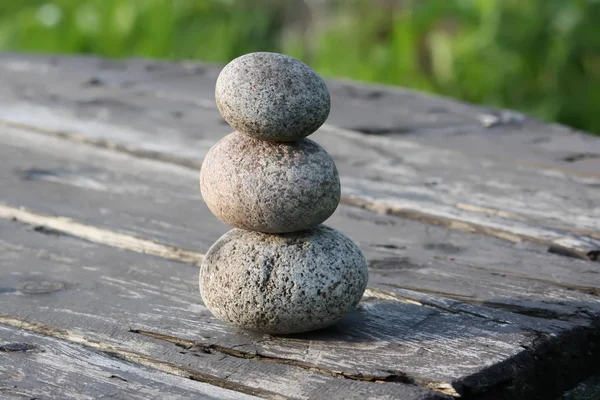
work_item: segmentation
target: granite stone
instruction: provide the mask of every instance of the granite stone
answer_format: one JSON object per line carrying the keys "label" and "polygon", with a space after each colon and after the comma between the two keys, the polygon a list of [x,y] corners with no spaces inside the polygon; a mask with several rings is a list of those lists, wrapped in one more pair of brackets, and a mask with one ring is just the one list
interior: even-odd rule
{"label": "granite stone", "polygon": [[285,143],[273,143],[255,139],[235,132],[223,138],[210,149],[203,163],[200,174],[200,186],[202,195],[211,212],[222,221],[238,228],[268,233],[281,233],[299,231],[309,229],[323,222],[332,215],[339,203],[341,193],[339,176],[333,159],[321,146],[309,139]]}
{"label": "granite stone", "polygon": [[217,318],[234,326],[250,330],[272,334],[290,334],[320,329],[335,323],[356,307],[365,291],[368,279],[368,267],[362,252],[350,239],[340,232],[320,224],[310,231],[273,235],[234,229],[225,234],[210,248],[202,264],[200,274],[200,290],[204,303]]}
{"label": "granite stone", "polygon": [[220,73],[216,85],[216,101],[223,118],[236,130],[252,137],[268,141],[283,142],[301,139],[315,132],[326,120],[330,111],[330,95],[325,82],[315,71],[305,64],[291,57],[282,54],[263,52],[247,54],[233,60]]}

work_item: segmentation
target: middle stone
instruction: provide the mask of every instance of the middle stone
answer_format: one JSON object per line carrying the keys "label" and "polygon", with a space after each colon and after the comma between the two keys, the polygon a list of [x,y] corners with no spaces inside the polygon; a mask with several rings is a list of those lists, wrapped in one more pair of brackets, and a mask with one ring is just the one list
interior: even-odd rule
{"label": "middle stone", "polygon": [[200,176],[200,186],[203,197],[211,212],[224,222],[242,229],[267,233],[282,233],[299,231],[309,229],[321,223],[331,216],[339,204],[341,194],[339,176],[333,159],[321,146],[309,139],[283,143],[273,143],[251,138],[235,131],[222,139],[210,149],[202,165]]}

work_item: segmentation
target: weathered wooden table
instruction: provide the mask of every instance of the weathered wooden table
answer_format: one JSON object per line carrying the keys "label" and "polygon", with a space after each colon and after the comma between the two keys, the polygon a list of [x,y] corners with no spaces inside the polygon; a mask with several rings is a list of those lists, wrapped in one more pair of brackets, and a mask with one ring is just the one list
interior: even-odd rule
{"label": "weathered wooden table", "polygon": [[335,157],[343,184],[343,202],[328,224],[343,231],[360,244],[370,263],[370,284],[360,307],[341,324],[321,332],[276,338],[233,329],[215,320],[202,304],[198,289],[198,265],[209,246],[229,228],[214,218],[201,199],[197,180],[202,158],[210,146],[232,130],[223,122],[212,100],[218,66],[106,60],[88,58],[2,55],[0,63],[0,398],[73,399],[281,398],[392,399],[552,399],[589,377],[600,364],[600,138],[539,122],[516,113],[483,108],[403,90],[330,81],[334,107],[328,123],[313,136]]}

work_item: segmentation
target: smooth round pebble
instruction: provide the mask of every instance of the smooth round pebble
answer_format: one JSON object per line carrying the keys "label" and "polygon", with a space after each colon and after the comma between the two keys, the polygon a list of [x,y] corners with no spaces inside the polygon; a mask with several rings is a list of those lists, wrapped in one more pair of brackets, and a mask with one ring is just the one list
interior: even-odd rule
{"label": "smooth round pebble", "polygon": [[274,143],[257,140],[236,132],[225,137],[215,144],[209,151],[203,162],[200,174],[200,187],[202,195],[211,212],[222,221],[237,228],[268,233],[282,233],[299,231],[309,229],[323,222],[332,215],[339,203],[341,194],[339,177],[334,161],[324,149],[312,140],[306,139],[288,143]]}
{"label": "smooth round pebble", "polygon": [[237,131],[262,140],[281,142],[291,141],[303,138],[315,132],[326,120],[330,112],[330,95],[324,80],[310,67],[296,59],[282,54],[263,52],[247,54],[233,60],[220,73],[216,85],[216,101],[223,118]]}
{"label": "smooth round pebble", "polygon": [[273,235],[234,229],[225,234],[210,248],[203,261],[200,273],[200,290],[204,303],[217,318],[234,326],[254,331],[272,334],[290,334],[320,329],[336,323],[357,306],[365,290],[368,279],[368,267],[362,252],[350,239],[340,232],[320,224],[310,231]]}

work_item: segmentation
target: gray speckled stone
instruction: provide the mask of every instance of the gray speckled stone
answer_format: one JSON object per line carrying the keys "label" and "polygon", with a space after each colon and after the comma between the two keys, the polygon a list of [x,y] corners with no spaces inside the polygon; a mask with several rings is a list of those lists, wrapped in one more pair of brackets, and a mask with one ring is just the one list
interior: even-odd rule
{"label": "gray speckled stone", "polygon": [[356,307],[366,288],[368,277],[367,263],[360,249],[342,233],[326,226],[320,225],[309,231],[272,235],[235,229],[222,236],[209,250],[201,267],[200,276],[200,290],[204,303],[217,318],[232,325],[250,330],[273,334],[288,334],[320,329],[337,322],[347,313]]}
{"label": "gray speckled stone", "polygon": [[224,119],[236,130],[258,139],[281,142],[297,140],[312,134],[326,121],[330,111],[330,97],[328,89],[323,79],[307,65],[291,57],[282,54],[261,52],[248,54],[233,60],[221,71],[216,84],[216,97],[217,105]]}
{"label": "gray speckled stone", "polygon": [[238,228],[268,233],[280,233],[304,230],[320,224],[333,214],[340,201],[340,181],[334,161],[322,147],[308,139],[286,143],[273,143],[255,139],[236,132],[223,138],[211,148],[203,162],[200,175],[200,186],[202,195],[210,210],[222,221]]}

